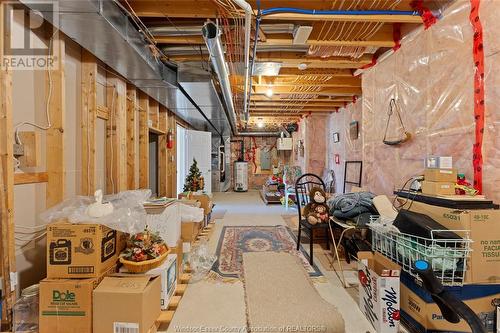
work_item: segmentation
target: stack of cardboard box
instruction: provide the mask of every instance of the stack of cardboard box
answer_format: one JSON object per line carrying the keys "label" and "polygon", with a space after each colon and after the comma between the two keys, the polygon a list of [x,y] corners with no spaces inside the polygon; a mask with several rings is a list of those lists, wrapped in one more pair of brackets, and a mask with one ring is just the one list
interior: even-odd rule
{"label": "stack of cardboard box", "polygon": [[455,194],[455,184],[457,180],[457,170],[453,168],[452,157],[444,157],[431,157],[427,158],[426,167],[424,173],[424,180],[421,184],[422,193],[436,196],[440,195],[445,196]]}
{"label": "stack of cardboard box", "polygon": [[92,332],[92,319],[93,291],[106,275],[115,272],[118,256],[124,245],[123,234],[104,226],[96,224],[73,224],[64,221],[51,224],[47,227],[47,278],[40,282],[39,327],[40,333],[75,333]]}
{"label": "stack of cardboard box", "polygon": [[163,294],[165,307],[176,285],[176,254],[171,254],[163,265],[145,274],[116,274],[119,255],[125,245],[126,235],[99,224],[73,224],[64,221],[50,224],[47,228],[47,278],[40,282],[39,320],[39,333],[111,333],[122,332],[151,333],[156,331],[155,323],[161,312],[161,298]]}
{"label": "stack of cardboard box", "polygon": [[[464,286],[445,287],[466,303],[481,319],[488,328],[488,332],[492,331],[495,309],[492,300],[500,297],[500,232],[498,226],[500,219],[500,209],[460,209],[443,207],[414,201],[404,207],[413,211],[427,215],[448,229],[454,230],[461,236],[468,235],[472,241],[470,257],[467,259]],[[463,320],[457,325],[446,322],[430,295],[410,276],[403,273],[401,281],[401,318],[411,327],[412,331],[424,333],[442,331],[465,332],[470,330]]]}

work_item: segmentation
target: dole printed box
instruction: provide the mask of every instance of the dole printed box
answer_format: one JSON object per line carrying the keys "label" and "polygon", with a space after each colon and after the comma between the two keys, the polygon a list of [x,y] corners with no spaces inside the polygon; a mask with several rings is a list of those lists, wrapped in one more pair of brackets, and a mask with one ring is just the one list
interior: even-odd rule
{"label": "dole printed box", "polygon": [[379,253],[363,252],[359,252],[357,257],[361,260],[358,265],[359,287],[359,305],[361,310],[378,333],[397,333],[399,330],[400,308],[400,267]]}

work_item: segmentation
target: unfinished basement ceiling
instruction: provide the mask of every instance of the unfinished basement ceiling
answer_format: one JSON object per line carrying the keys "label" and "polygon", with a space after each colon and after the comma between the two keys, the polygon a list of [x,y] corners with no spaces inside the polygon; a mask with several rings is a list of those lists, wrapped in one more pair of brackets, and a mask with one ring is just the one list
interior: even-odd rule
{"label": "unfinished basement ceiling", "polygon": [[[259,123],[265,123],[269,129],[275,128],[281,124],[298,121],[301,117],[310,113],[330,113],[361,96],[361,78],[352,75],[356,70],[370,64],[375,57],[396,45],[395,39],[401,31],[406,32],[422,25],[421,16],[409,13],[415,11],[410,0],[311,0],[305,1],[256,0],[248,2],[255,11],[252,24],[250,52],[252,57],[256,35],[257,41],[254,63],[254,74],[251,79],[251,97],[249,101],[249,127],[254,127]],[[124,7],[128,7],[146,25],[159,47],[166,54],[166,60],[178,63],[198,63],[201,68],[209,68],[209,53],[201,33],[202,26],[208,20],[219,24],[224,44],[235,108],[239,119],[243,118],[244,102],[244,12],[231,0],[123,0]],[[258,2],[262,11],[272,8],[293,6],[300,9],[356,11],[407,11],[406,15],[383,15],[337,16],[335,20],[311,15],[284,13],[261,16],[259,29],[256,34]],[[436,12],[450,1],[424,1],[421,5]],[[302,44],[294,43],[294,37],[304,40]]]}

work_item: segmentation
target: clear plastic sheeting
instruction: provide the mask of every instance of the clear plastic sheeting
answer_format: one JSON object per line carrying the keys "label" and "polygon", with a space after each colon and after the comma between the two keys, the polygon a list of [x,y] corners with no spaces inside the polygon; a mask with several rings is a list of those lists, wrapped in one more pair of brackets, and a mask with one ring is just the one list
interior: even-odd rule
{"label": "clear plastic sheeting", "polygon": [[[441,20],[426,30],[422,29],[405,38],[400,49],[363,74],[363,116],[362,123],[364,184],[372,191],[381,194],[392,194],[394,189],[402,186],[405,181],[411,177],[422,173],[426,155],[453,156],[455,167],[466,174],[467,179],[473,179],[472,150],[474,138],[473,70],[472,29],[469,21],[470,1],[458,1],[445,11]],[[388,118],[389,102],[394,97],[401,108],[401,116],[406,130],[412,134],[412,140],[397,146],[386,146],[382,141]],[[403,132],[392,115],[388,136],[393,137]],[[486,194],[491,197],[495,194],[490,188]],[[484,143],[486,148],[492,141]]]}
{"label": "clear plastic sheeting", "polygon": [[104,225],[112,229],[127,233],[134,234],[143,231],[146,226],[146,212],[142,204],[151,197],[151,190],[133,190],[131,191],[124,191],[114,195],[105,196],[102,202],[108,202],[112,204],[114,209],[111,214],[97,218],[93,218],[87,215],[87,207],[96,201],[94,197],[78,196],[68,199],[44,212],[39,216],[45,223],[49,223],[62,220],[66,220],[72,223],[94,223]]}
{"label": "clear plastic sheeting", "polygon": [[189,258],[190,267],[192,271],[192,278],[194,281],[198,281],[204,278],[210,271],[217,258],[214,254],[210,253],[208,244],[208,240],[201,240],[198,245],[193,246],[190,253]]}

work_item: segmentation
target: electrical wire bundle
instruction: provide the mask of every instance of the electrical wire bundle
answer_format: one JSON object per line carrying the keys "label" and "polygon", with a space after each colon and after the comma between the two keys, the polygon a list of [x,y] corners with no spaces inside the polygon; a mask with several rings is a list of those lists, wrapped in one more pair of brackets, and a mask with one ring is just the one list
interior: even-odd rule
{"label": "electrical wire bundle", "polygon": [[[320,30],[316,39],[322,41],[337,40],[335,41],[350,40],[358,41],[361,40],[368,40],[374,36],[382,27],[385,24],[381,22],[345,22],[325,21],[321,24],[317,24],[313,27]],[[362,46],[310,46],[308,53],[311,56],[316,56],[324,58],[335,56],[348,56],[357,59],[367,52],[375,53],[376,49]],[[345,10],[349,10],[358,8],[367,1],[364,0],[355,0],[351,1],[341,0],[333,0],[330,9]],[[383,0],[378,1],[372,0],[367,9],[371,10],[377,3],[377,8],[390,10],[395,8],[402,0]],[[346,3],[350,5],[345,8]]]}

